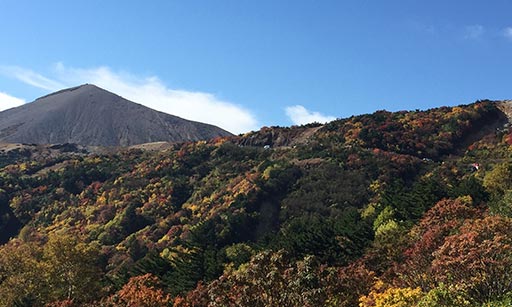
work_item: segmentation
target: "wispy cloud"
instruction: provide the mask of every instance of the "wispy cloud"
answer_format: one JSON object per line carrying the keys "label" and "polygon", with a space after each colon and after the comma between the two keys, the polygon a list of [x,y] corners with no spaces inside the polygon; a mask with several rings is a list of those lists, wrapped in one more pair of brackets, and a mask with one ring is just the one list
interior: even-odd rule
{"label": "wispy cloud", "polygon": [[0,111],[20,106],[24,104],[25,102],[24,100],[7,94],[2,92],[0,92]]}
{"label": "wispy cloud", "polygon": [[16,66],[0,66],[0,72],[4,75],[18,79],[23,82],[36,87],[47,90],[51,91],[55,91],[63,88],[64,84],[55,80],[50,79],[43,76],[31,70]]}
{"label": "wispy cloud", "polygon": [[437,26],[433,24],[427,24],[417,20],[418,19],[410,19],[412,20],[408,20],[406,24],[408,28],[420,34],[425,34],[432,35],[437,34],[438,30]]}
{"label": "wispy cloud", "polygon": [[512,27],[506,27],[503,31],[503,35],[508,39],[512,40]]}
{"label": "wispy cloud", "polygon": [[335,120],[336,118],[332,116],[327,116],[320,113],[307,110],[304,106],[300,105],[296,105],[294,106],[290,106],[285,108],[286,114],[294,124],[299,125],[316,122],[320,123],[324,123]]}
{"label": "wispy cloud", "polygon": [[464,36],[465,39],[473,39],[471,40],[479,39],[484,35],[485,31],[485,30],[484,26],[477,24],[475,25],[470,25],[465,27],[465,31]]}
{"label": "wispy cloud", "polygon": [[52,91],[85,83],[94,84],[124,97],[130,100],[144,105],[153,109],[191,120],[213,124],[234,133],[241,133],[260,128],[257,120],[250,110],[231,102],[221,99],[210,93],[168,88],[157,76],[142,77],[126,72],[115,71],[106,66],[89,68],[77,68],[65,66],[62,62],[54,66],[51,78],[23,68],[15,67],[10,68],[11,75],[21,81],[34,86]]}

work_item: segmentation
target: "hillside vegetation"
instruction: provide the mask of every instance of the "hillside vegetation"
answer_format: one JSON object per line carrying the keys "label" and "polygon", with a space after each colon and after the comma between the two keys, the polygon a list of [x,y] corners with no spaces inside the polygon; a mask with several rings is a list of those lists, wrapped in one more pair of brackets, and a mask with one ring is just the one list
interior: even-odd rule
{"label": "hillside vegetation", "polygon": [[296,127],[266,127],[257,132],[205,141],[170,145],[168,149],[147,150],[135,148],[111,152],[101,152],[69,145],[59,147],[21,146],[3,149],[0,155],[0,306],[348,306],[374,307],[431,306],[512,306],[512,134],[509,130],[503,102],[479,101],[472,104],[421,111],[381,112],[337,120],[327,124]]}

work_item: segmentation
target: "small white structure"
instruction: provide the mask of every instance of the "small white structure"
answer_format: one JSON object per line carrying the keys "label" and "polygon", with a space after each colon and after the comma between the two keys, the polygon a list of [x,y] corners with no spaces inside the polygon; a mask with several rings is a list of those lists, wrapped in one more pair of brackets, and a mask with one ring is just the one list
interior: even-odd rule
{"label": "small white structure", "polygon": [[473,163],[470,165],[470,169],[475,172],[479,170],[480,166],[480,164],[478,163]]}

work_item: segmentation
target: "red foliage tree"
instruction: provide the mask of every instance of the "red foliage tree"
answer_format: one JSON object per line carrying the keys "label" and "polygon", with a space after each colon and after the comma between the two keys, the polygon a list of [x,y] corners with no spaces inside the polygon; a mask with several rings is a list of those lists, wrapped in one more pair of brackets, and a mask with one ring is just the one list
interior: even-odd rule
{"label": "red foliage tree", "polygon": [[510,269],[512,265],[512,220],[501,216],[489,216],[482,219],[468,220],[460,229],[460,233],[447,237],[443,245],[434,254],[435,258],[431,265],[437,281],[455,283],[467,290],[472,297],[482,302],[491,299],[499,298],[508,292],[512,291],[512,273]]}
{"label": "red foliage tree", "polygon": [[413,244],[404,252],[405,256],[405,261],[397,265],[396,270],[400,276],[404,286],[415,287],[420,287],[424,290],[429,290],[436,285],[431,272],[432,261],[435,259],[433,254],[437,249],[443,245],[447,236],[455,234],[467,219],[477,218],[481,216],[481,211],[473,206],[470,198],[464,197],[456,199],[445,199],[440,201],[426,213],[415,228],[410,233]]}

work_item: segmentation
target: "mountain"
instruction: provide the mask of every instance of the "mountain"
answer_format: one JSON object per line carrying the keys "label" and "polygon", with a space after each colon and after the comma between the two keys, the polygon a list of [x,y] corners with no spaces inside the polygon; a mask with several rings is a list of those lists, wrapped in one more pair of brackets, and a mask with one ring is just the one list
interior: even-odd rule
{"label": "mountain", "polygon": [[425,110],[392,112],[382,111],[337,120],[330,123],[288,127],[268,127],[243,135],[198,142],[166,143],[103,149],[71,144],[53,145],[10,144],[0,146],[0,306],[172,306],[176,307],[239,306],[300,306],[383,307],[387,306],[502,307],[512,305],[512,132],[510,123],[512,101],[483,101],[463,105]]}
{"label": "mountain", "polygon": [[161,141],[174,142],[205,140],[213,138],[232,135],[230,133],[215,126],[187,120],[174,116],[153,110],[142,105],[132,102],[112,93],[90,84],[80,86],[59,91],[37,99],[33,102],[19,107],[0,112],[0,141],[13,143],[54,144],[73,143],[82,145],[105,146],[124,146]]}

